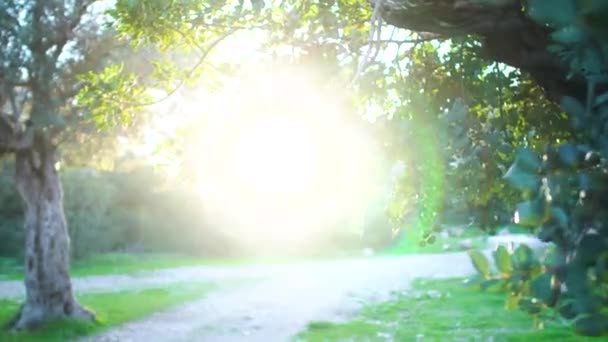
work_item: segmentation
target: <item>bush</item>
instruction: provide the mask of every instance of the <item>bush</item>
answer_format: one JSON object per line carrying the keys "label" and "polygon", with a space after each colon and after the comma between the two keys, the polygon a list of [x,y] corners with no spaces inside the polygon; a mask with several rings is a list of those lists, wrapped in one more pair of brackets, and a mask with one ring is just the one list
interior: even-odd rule
{"label": "bush", "polygon": [[119,249],[124,248],[130,243],[129,236],[129,230],[134,228],[129,223],[129,218],[119,206],[120,191],[116,184],[112,182],[111,175],[102,174],[88,170],[68,170],[62,174],[64,193],[64,207],[72,244],[72,253],[75,258],[81,258],[91,254],[113,251]]}

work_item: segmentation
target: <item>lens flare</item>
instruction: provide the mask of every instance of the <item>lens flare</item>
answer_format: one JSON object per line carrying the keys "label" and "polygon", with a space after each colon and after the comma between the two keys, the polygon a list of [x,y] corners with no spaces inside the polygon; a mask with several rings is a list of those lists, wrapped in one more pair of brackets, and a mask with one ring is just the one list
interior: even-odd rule
{"label": "lens flare", "polygon": [[194,150],[199,170],[199,186],[205,212],[217,226],[223,227],[247,243],[286,244],[310,243],[330,229],[346,229],[349,221],[358,216],[368,201],[375,181],[374,169],[373,140],[352,120],[353,114],[346,114],[336,101],[338,94],[324,94],[302,73],[275,70],[255,74],[236,83],[222,94],[218,105],[198,132],[199,142]]}

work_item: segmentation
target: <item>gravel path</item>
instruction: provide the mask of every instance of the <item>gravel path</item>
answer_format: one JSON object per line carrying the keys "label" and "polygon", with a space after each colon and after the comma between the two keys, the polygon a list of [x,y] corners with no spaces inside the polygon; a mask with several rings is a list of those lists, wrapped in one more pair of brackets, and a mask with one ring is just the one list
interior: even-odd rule
{"label": "gravel path", "polygon": [[173,341],[183,342],[198,341],[210,341],[214,342],[235,341],[259,342],[288,341],[312,320],[341,320],[352,316],[360,307],[360,303],[387,299],[393,291],[406,290],[413,279],[420,277],[452,277],[469,275],[474,271],[465,252],[434,255],[422,255],[330,261],[291,265],[243,267],[203,267],[168,270],[137,278],[121,276],[96,277],[92,279],[77,279],[74,286],[80,291],[99,290],[109,284],[114,289],[132,286],[175,282],[194,279],[199,280],[207,279],[215,281],[223,279],[246,278],[262,278],[251,285],[215,292],[204,298],[173,310],[156,313],[144,319],[127,324],[102,334],[81,340],[86,342]]}

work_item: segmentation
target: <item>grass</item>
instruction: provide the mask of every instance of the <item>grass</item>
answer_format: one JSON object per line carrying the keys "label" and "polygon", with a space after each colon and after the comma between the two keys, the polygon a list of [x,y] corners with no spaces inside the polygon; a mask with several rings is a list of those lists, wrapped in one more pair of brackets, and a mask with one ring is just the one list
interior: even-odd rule
{"label": "grass", "polygon": [[[233,259],[205,259],[198,257],[173,254],[139,254],[117,253],[111,253],[92,256],[81,260],[74,261],[71,266],[71,275],[77,277],[97,275],[120,274],[131,274],[139,272],[181,267],[188,266],[215,265],[234,265],[247,263],[247,260]],[[10,280],[23,279],[23,267],[14,259],[4,258],[0,258],[0,280]]]}
{"label": "grass", "polygon": [[587,338],[575,335],[571,328],[564,324],[556,322],[545,322],[545,328],[541,330],[534,330],[532,320],[526,313],[517,310],[509,311],[504,309],[504,294],[498,293],[480,292],[462,285],[462,280],[421,280],[413,284],[414,289],[411,293],[398,295],[391,301],[366,306],[355,319],[341,323],[323,322],[311,322],[308,328],[296,337],[297,341],[319,342],[324,341],[502,341],[599,341],[600,339]]}
{"label": "grass", "polygon": [[[114,326],[146,316],[154,312],[173,307],[177,305],[203,296],[216,286],[209,283],[191,283],[189,284],[182,284],[168,288],[156,288],[137,291],[130,291],[106,293],[86,294],[78,296],[79,301],[86,307],[95,312],[99,322],[66,321],[51,323],[33,332],[26,332],[12,333],[5,331],[0,331],[0,341],[13,342],[60,342],[100,332]],[[17,312],[19,305],[18,301],[6,300],[0,300],[0,325],[5,323]]]}
{"label": "grass", "polygon": [[[176,254],[153,254],[108,253],[93,256],[72,262],[70,273],[72,277],[78,277],[115,274],[134,274],[141,272],[191,266],[208,266],[212,265],[231,266],[240,266],[256,264],[295,264],[304,262],[334,260],[342,257],[325,255],[306,257],[259,257],[223,259],[213,259]],[[23,280],[23,267],[20,261],[10,258],[0,258],[0,280]]]}

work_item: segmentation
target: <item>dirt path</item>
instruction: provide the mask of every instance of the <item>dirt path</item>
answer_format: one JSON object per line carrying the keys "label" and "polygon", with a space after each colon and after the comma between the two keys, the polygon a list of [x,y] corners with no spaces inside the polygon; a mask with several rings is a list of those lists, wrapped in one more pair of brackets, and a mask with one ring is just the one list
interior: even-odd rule
{"label": "dirt path", "polygon": [[[216,281],[221,279],[259,277],[264,279],[251,285],[214,293],[205,298],[173,310],[157,313],[144,319],[129,323],[100,335],[83,339],[87,342],[132,341],[210,341],[214,342],[233,341],[288,341],[312,320],[337,320],[349,318],[359,308],[362,301],[373,301],[385,299],[393,292],[406,289],[412,280],[419,277],[452,277],[470,275],[473,271],[466,253],[453,253],[436,255],[416,255],[399,257],[359,259],[321,262],[293,265],[222,268],[216,267],[188,268],[157,272],[149,278],[141,277],[140,282],[167,281],[163,276],[170,276],[171,281],[197,280],[208,279]],[[77,281],[75,287],[84,290],[89,282]],[[113,289],[118,288],[117,282],[113,282]],[[98,281],[109,277],[97,277]],[[120,285],[130,284],[132,279]]]}

